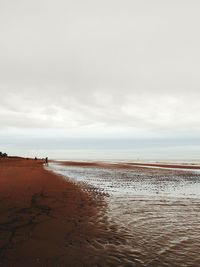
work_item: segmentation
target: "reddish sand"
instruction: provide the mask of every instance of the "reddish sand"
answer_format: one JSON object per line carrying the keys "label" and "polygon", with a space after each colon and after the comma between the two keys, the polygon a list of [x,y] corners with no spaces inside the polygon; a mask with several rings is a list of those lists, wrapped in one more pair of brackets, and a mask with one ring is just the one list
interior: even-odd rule
{"label": "reddish sand", "polygon": [[[120,237],[116,228],[108,223],[106,215],[103,197],[96,192],[91,188],[84,188],[69,181],[64,180],[61,176],[57,176],[43,168],[43,162],[39,160],[28,160],[17,158],[10,158],[6,159],[0,159],[0,266],[5,267],[25,267],[39,266],[46,267],[61,266],[78,267],[85,266],[89,267],[100,266],[109,266],[108,251],[105,250],[105,244],[117,242]],[[150,164],[143,164],[137,168],[138,163],[120,163],[120,164],[96,162],[63,162],[63,164],[72,166],[135,169],[141,170],[142,166],[152,166],[178,168],[191,168],[195,169],[200,167],[194,166],[186,166]]]}
{"label": "reddish sand", "polygon": [[43,162],[39,160],[11,159],[0,159],[0,266],[10,267],[13,266],[76,266],[94,266],[95,262],[101,255],[97,255],[97,250],[93,244],[97,238],[101,238],[101,227],[98,228],[98,213],[101,208],[102,210],[101,201],[90,194],[82,190],[79,186],[64,180],[60,177],[53,174],[43,168]]}

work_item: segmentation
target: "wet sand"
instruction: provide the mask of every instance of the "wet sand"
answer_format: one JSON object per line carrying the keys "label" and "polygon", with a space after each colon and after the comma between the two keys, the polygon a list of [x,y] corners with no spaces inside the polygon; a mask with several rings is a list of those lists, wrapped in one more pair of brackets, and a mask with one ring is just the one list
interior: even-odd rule
{"label": "wet sand", "polygon": [[0,159],[0,266],[7,267],[39,266],[48,267],[61,266],[86,267],[144,267],[159,267],[200,266],[199,245],[200,215],[200,177],[197,170],[190,171],[149,168],[145,166],[137,166],[132,163],[82,162],[50,162],[48,166],[44,166],[42,161],[18,159]]}
{"label": "wet sand", "polygon": [[11,159],[0,159],[0,266],[6,267],[17,266],[74,266],[98,266],[95,264],[105,257],[100,251],[101,245],[98,241],[99,238],[105,242],[110,238],[103,229],[106,228],[106,219],[98,216],[104,208],[101,196],[92,192],[86,192],[77,185],[72,182],[64,180],[61,176],[56,175],[48,171],[43,168],[43,162],[39,160]]}

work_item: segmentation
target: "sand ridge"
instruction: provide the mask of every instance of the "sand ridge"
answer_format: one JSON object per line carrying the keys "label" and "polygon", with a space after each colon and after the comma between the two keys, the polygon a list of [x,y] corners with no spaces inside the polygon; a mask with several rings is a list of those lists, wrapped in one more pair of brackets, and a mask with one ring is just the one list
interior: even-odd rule
{"label": "sand ridge", "polygon": [[147,168],[145,167],[154,168],[158,168],[163,169],[167,168],[172,169],[180,169],[196,170],[200,170],[200,165],[183,164],[179,164],[175,163],[176,164],[164,163],[151,163],[145,162],[147,163],[133,162],[112,162],[94,161],[90,162],[80,161],[60,161],[59,163],[64,165],[67,166],[86,167],[99,167],[103,168],[120,169],[131,169],[136,170],[139,168]]}

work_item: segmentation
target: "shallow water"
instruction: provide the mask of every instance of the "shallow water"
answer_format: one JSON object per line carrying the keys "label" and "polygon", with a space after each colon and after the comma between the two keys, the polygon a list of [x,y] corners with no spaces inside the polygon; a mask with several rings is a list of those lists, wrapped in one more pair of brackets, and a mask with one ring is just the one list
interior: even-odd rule
{"label": "shallow water", "polygon": [[107,217],[108,226],[107,231],[111,231],[113,226],[118,234],[115,241],[115,236],[107,244],[103,244],[103,248],[108,256],[107,266],[178,266],[200,266],[200,176],[198,172],[154,169],[136,168],[133,170],[112,169],[88,167],[65,166],[54,163],[50,163],[49,169],[84,186],[92,186],[100,192],[105,193],[105,198],[107,205],[103,215]]}

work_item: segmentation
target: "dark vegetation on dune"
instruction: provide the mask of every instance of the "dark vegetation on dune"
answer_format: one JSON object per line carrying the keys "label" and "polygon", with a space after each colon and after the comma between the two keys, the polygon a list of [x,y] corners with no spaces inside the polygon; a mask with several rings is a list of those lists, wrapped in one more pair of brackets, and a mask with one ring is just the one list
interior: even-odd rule
{"label": "dark vegetation on dune", "polygon": [[8,157],[7,153],[4,153],[0,151],[0,158],[7,158]]}

